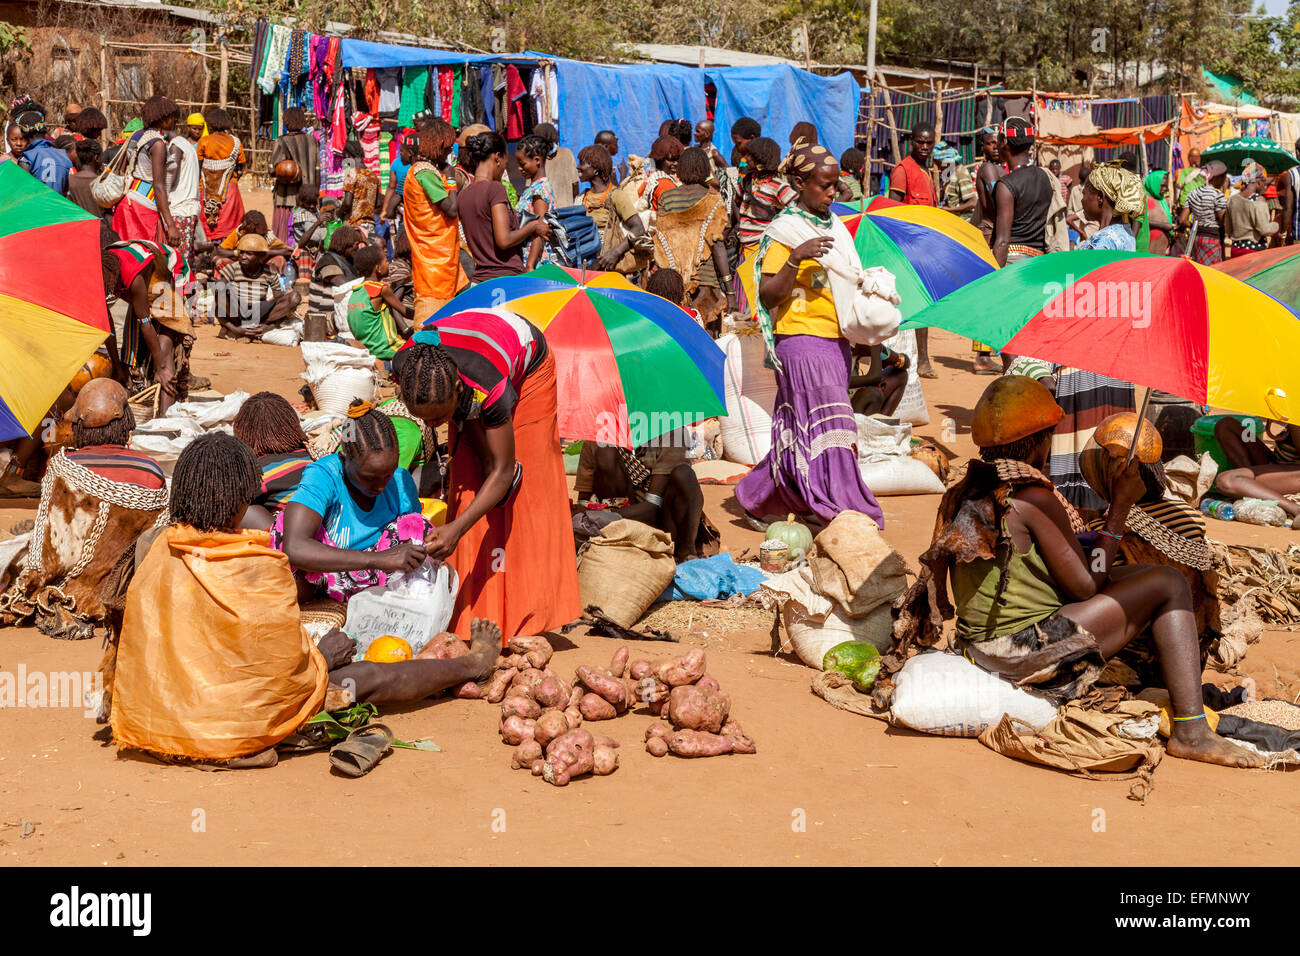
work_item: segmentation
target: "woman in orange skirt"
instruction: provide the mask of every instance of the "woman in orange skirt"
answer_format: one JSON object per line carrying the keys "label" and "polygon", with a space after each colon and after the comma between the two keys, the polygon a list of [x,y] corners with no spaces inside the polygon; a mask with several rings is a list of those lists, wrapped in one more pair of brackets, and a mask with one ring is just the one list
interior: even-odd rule
{"label": "woman in orange skirt", "polygon": [[429,557],[446,558],[460,576],[460,588],[451,628],[464,638],[474,617],[497,621],[504,639],[553,630],[581,616],[567,485],[558,435],[555,362],[539,329],[504,309],[465,310],[427,323],[395,356],[394,367],[406,408],[433,428],[448,422],[452,464],[444,486],[448,504],[448,522],[425,539]]}

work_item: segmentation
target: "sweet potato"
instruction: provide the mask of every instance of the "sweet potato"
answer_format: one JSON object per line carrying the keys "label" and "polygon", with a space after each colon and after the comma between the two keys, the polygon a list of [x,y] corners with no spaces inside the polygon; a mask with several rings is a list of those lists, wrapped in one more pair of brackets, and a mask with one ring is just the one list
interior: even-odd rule
{"label": "sweet potato", "polygon": [[593,693],[598,695],[614,707],[617,713],[621,713],[627,709],[628,703],[626,689],[621,681],[600,673],[594,668],[579,666],[577,670],[577,679]]}
{"label": "sweet potato", "polygon": [[592,771],[594,775],[609,775],[619,766],[619,755],[615,749],[598,745],[593,749],[593,766]]}
{"label": "sweet potato", "polygon": [[673,687],[692,684],[704,676],[706,668],[705,652],[699,648],[693,648],[681,657],[662,660],[655,663],[654,671],[659,680]]}
{"label": "sweet potato", "polygon": [[594,693],[586,693],[579,703],[579,711],[583,719],[589,721],[595,721],[612,719],[618,715],[614,706],[601,697]]}
{"label": "sweet potato", "polygon": [[583,720],[579,706],[567,707],[563,712],[570,729],[576,729],[581,726]]}
{"label": "sweet potato", "polygon": [[613,738],[606,735],[592,733],[594,747],[607,747],[611,749],[618,749],[620,745],[618,741]]}
{"label": "sweet potato", "polygon": [[500,667],[513,667],[521,670],[531,666],[524,655],[520,654],[511,654],[500,656],[498,663]]}
{"label": "sweet potato", "polygon": [[662,722],[656,721],[647,727],[643,738],[647,741],[655,737],[666,737],[670,732]]}
{"label": "sweet potato", "polygon": [[653,676],[646,676],[636,682],[634,692],[636,699],[648,705],[667,700],[671,688]]}
{"label": "sweet potato", "polygon": [[525,739],[515,749],[512,753],[511,764],[511,769],[521,769],[530,768],[533,762],[543,756],[542,744],[534,739]]}
{"label": "sweet potato", "polygon": [[541,777],[544,770],[545,762],[544,758],[539,758],[532,761],[530,767],[531,775]]}
{"label": "sweet potato", "polygon": [[713,734],[720,732],[730,712],[730,700],[727,695],[691,685],[675,686],[669,696],[667,711],[670,722],[677,728],[683,730],[703,731]]}
{"label": "sweet potato", "polygon": [[557,786],[565,786],[571,778],[592,771],[594,764],[594,746],[591,734],[582,728],[567,732],[552,740],[546,751],[546,759],[542,776],[547,782]]}
{"label": "sweet potato", "polygon": [[570,696],[570,688],[557,677],[545,677],[537,686],[534,692],[534,699],[544,708],[566,707]]}
{"label": "sweet potato", "polygon": [[583,688],[579,685],[575,685],[571,689],[567,707],[577,707],[581,699],[585,692]]}
{"label": "sweet potato", "polygon": [[503,719],[516,714],[521,717],[535,719],[541,715],[541,707],[531,698],[512,693],[504,699],[501,705],[501,710]]}
{"label": "sweet potato", "polygon": [[550,709],[537,718],[537,724],[534,731],[534,736],[539,745],[544,747],[554,739],[570,729],[567,719],[562,711]]}
{"label": "sweet potato", "polygon": [[639,682],[646,677],[651,675],[653,670],[651,665],[647,660],[639,659],[629,664],[628,674],[632,679]]}
{"label": "sweet potato", "polygon": [[676,755],[684,757],[706,757],[732,753],[732,742],[727,738],[717,734],[691,730],[679,730],[668,736],[667,741],[668,749]]}
{"label": "sweet potato", "polygon": [[525,667],[518,672],[511,682],[511,690],[521,689],[526,696],[533,697],[536,687],[548,676],[540,669]]}
{"label": "sweet potato", "polygon": [[483,688],[477,683],[470,681],[462,684],[455,688],[455,697],[462,699],[481,699],[484,694]]}
{"label": "sweet potato", "polygon": [[507,745],[515,746],[534,736],[535,721],[529,720],[515,714],[504,719],[501,724],[500,731],[503,740]]}
{"label": "sweet potato", "polygon": [[507,690],[513,680],[517,676],[518,670],[511,668],[496,670],[483,688],[483,699],[492,703],[500,703],[504,698]]}
{"label": "sweet potato", "polygon": [[463,656],[469,653],[468,644],[457,635],[450,632],[440,632],[429,641],[416,657],[420,659],[452,659]]}
{"label": "sweet potato", "polygon": [[553,649],[547,638],[540,636],[517,636],[510,639],[507,645],[509,650],[528,657],[533,667],[544,668],[553,655]]}
{"label": "sweet potato", "polygon": [[700,688],[716,692],[720,691],[720,685],[716,679],[706,674],[697,681],[695,685]]}
{"label": "sweet potato", "polygon": [[665,756],[669,751],[668,743],[665,737],[656,736],[649,738],[646,742],[646,749],[652,756],[659,757]]}
{"label": "sweet potato", "polygon": [[751,738],[745,734],[738,723],[730,718],[724,725],[721,732],[732,744],[732,752],[739,754],[756,754],[756,746]]}
{"label": "sweet potato", "polygon": [[610,674],[615,678],[620,679],[625,675],[630,655],[630,652],[627,646],[622,646],[618,648],[613,656],[609,669]]}

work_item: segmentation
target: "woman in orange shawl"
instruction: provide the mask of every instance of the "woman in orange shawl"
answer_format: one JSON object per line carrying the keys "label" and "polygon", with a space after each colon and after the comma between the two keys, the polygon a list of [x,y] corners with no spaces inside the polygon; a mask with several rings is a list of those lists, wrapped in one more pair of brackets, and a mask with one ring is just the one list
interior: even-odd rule
{"label": "woman in orange shawl", "polygon": [[473,617],[499,621],[504,638],[538,634],[574,621],[581,613],[568,492],[558,435],[555,361],[539,329],[505,309],[479,309],[455,313],[426,324],[397,354],[393,363],[407,409],[433,427],[449,423],[452,455],[445,487],[449,520],[425,540],[428,556],[447,559],[462,581],[450,629],[463,636]]}
{"label": "woman in orange shawl", "polygon": [[457,222],[457,194],[455,182],[443,174],[441,167],[455,141],[454,131],[447,122],[435,117],[419,133],[419,159],[408,171],[403,188],[403,212],[406,232],[411,248],[412,275],[415,297],[414,307],[416,320],[421,321],[429,317],[456,294],[468,281],[461,266]]}
{"label": "woman in orange shawl", "polygon": [[231,133],[231,120],[226,110],[215,107],[205,115],[210,132],[199,140],[196,149],[201,165],[203,205],[207,239],[216,244],[225,238],[239,226],[245,211],[238,180],[246,164],[246,157],[239,139]]}

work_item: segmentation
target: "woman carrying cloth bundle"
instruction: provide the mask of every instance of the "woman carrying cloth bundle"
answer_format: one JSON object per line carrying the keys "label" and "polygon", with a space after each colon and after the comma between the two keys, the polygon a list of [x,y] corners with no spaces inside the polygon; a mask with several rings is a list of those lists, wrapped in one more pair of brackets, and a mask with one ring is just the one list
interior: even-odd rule
{"label": "woman carrying cloth bundle", "polygon": [[863,271],[845,225],[828,211],[838,186],[839,168],[833,156],[822,146],[799,144],[784,164],[799,199],[779,212],[763,234],[755,261],[756,309],[766,345],[768,364],[776,369],[777,383],[771,450],[736,487],[737,500],[755,518],[791,512],[828,522],[845,509],[867,514],[883,526],[882,510],[860,475],[856,452],[857,430],[848,390],[852,349],[841,328],[853,329],[855,341],[875,346],[895,332],[900,318],[890,275]]}
{"label": "woman carrying cloth bundle", "polygon": [[448,559],[462,582],[450,628],[464,637],[474,617],[498,621],[505,638],[546,632],[575,620],[581,614],[569,498],[558,434],[555,360],[541,332],[521,317],[500,308],[459,312],[428,322],[396,355],[393,364],[405,406],[433,430],[444,424],[450,425],[451,470],[444,480],[449,520],[423,541],[430,557]]}
{"label": "woman carrying cloth bundle", "polygon": [[163,242],[171,246],[180,246],[181,235],[170,211],[168,189],[168,136],[174,128],[179,117],[179,107],[166,96],[153,96],[142,107],[143,128],[132,134],[123,147],[127,152],[127,192],[114,210],[112,228],[124,241],[139,240]]}
{"label": "woman carrying cloth bundle", "polygon": [[[1055,485],[1073,506],[1093,510],[1104,509],[1104,501],[1089,485],[1079,469],[1079,457],[1100,421],[1110,415],[1134,411],[1134,388],[1131,383],[1081,369],[1058,366],[1055,396],[1064,413],[1053,437],[1049,473]],[[1082,198],[1085,217],[1101,225],[1096,234],[1078,244],[1078,249],[1137,251],[1133,225],[1146,214],[1146,196],[1143,184],[1137,175],[1115,164],[1096,164],[1090,172]]]}
{"label": "woman carrying cloth bundle", "polygon": [[1084,696],[1101,676],[1107,661],[1148,630],[1172,701],[1172,733],[1166,748],[1174,756],[1237,767],[1262,766],[1262,758],[1219,737],[1206,723],[1201,690],[1202,668],[1192,601],[1185,576],[1172,566],[1114,563],[1132,506],[1147,493],[1136,462],[1110,470],[1109,508],[1097,532],[1087,532],[1080,517],[1044,474],[1052,433],[1063,412],[1044,386],[1028,377],[1006,375],[992,382],[975,407],[971,433],[982,457],[970,461],[966,476],[944,494],[931,546],[921,557],[924,572],[907,597],[895,650],[905,655],[908,643],[934,644],[940,637],[940,622],[931,617],[932,606],[946,619],[956,614],[956,647],[977,666],[1057,704]]}
{"label": "woman carrying cloth bundle", "polygon": [[200,139],[197,150],[202,172],[202,190],[207,239],[215,244],[224,239],[239,226],[245,211],[238,180],[246,164],[246,158],[239,139],[230,132],[232,124],[226,109],[213,108],[206,115],[209,133]]}

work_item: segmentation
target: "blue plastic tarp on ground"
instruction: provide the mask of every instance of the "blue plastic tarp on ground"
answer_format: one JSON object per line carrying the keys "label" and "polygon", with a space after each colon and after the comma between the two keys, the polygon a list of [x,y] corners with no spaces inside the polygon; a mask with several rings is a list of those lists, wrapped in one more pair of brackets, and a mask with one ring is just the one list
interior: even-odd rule
{"label": "blue plastic tarp on ground", "polygon": [[678,565],[672,582],[656,601],[724,599],[734,594],[749,594],[757,590],[767,576],[763,571],[749,566],[736,564],[729,553],[724,552],[712,557],[687,561]]}
{"label": "blue plastic tarp on ground", "polygon": [[575,152],[594,143],[596,132],[612,129],[620,140],[620,152],[615,163],[626,161],[628,154],[646,155],[663,121],[670,118],[688,118],[694,122],[706,114],[704,75],[698,69],[674,65],[654,64],[619,66],[596,65],[564,59],[556,59],[560,111],[559,128],[561,143]]}
{"label": "blue plastic tarp on ground", "polygon": [[838,158],[843,151],[853,146],[861,87],[848,71],[831,77],[819,76],[788,65],[764,65],[760,66],[705,69],[705,73],[717,88],[715,143],[721,147],[729,143],[731,125],[742,116],[748,116],[760,122],[764,136],[774,139],[784,151],[788,148],[790,130],[800,121],[811,121],[819,130],[819,142]]}

